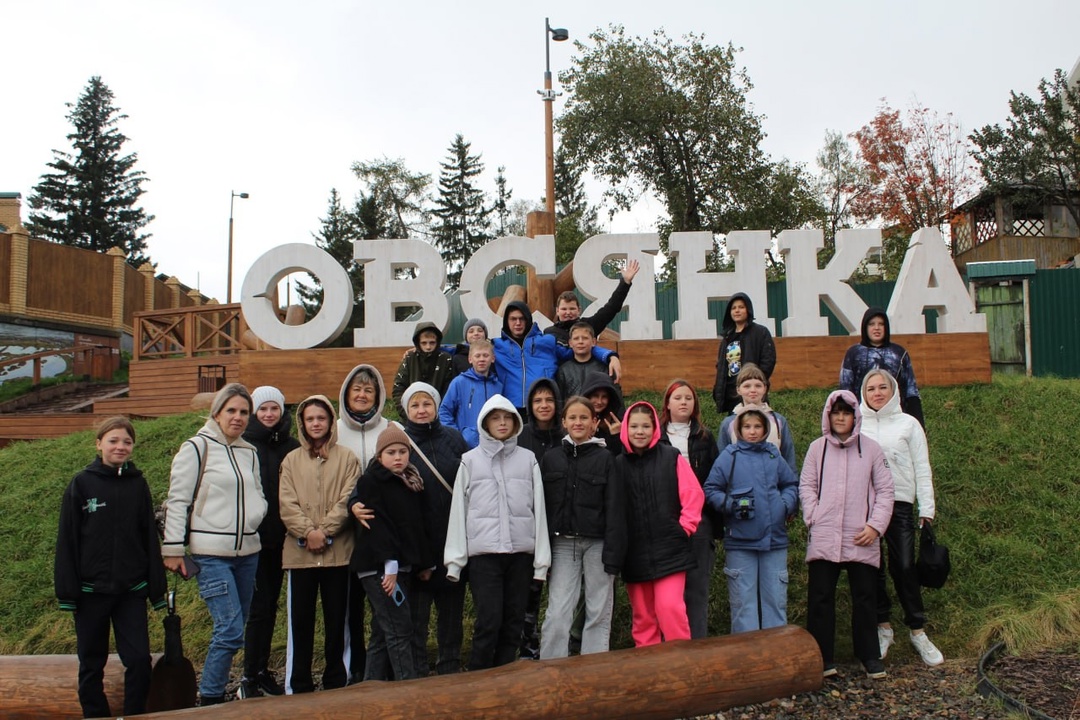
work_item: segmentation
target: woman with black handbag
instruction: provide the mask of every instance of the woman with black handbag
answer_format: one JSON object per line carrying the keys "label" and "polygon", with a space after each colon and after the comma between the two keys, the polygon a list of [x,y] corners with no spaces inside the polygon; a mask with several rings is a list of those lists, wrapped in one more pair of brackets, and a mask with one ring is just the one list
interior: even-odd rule
{"label": "woman with black handbag", "polygon": [[[886,370],[874,369],[864,377],[861,390],[862,434],[877,441],[885,452],[894,479],[895,497],[892,517],[884,538],[887,549],[889,571],[904,614],[904,623],[909,627],[911,642],[923,661],[931,667],[943,663],[943,655],[927,636],[925,630],[926,619],[916,562],[915,527],[927,528],[934,518],[935,510],[934,492],[926,438],[919,421],[902,411],[895,378]],[[891,602],[887,593],[885,577],[885,550],[883,546],[877,585],[877,602],[878,636],[882,659],[895,638],[890,621]],[[917,524],[915,510],[916,501],[918,505]]]}

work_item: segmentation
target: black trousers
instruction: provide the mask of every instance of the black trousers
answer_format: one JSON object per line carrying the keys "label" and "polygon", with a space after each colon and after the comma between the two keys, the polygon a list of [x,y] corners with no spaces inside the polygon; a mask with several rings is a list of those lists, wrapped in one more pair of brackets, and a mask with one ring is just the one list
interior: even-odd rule
{"label": "black trousers", "polygon": [[347,629],[347,640],[349,653],[348,668],[350,682],[361,682],[365,676],[366,661],[367,655],[365,636],[365,608],[364,604],[366,593],[362,583],[355,573],[350,572],[348,590]]}
{"label": "black trousers", "polygon": [[436,669],[437,674],[441,675],[457,673],[461,671],[461,654],[463,635],[463,622],[464,604],[466,588],[464,582],[452,583],[445,581],[436,587],[428,583],[417,583],[417,607],[414,631],[417,635],[416,643],[423,651],[423,658],[417,670],[419,677],[425,677],[430,673],[426,654],[429,632],[431,606],[435,607],[437,612],[436,635],[438,650]]}
{"label": "black trousers", "polygon": [[103,686],[103,673],[109,653],[109,631],[112,624],[118,654],[125,668],[123,715],[134,715],[144,713],[150,686],[151,666],[145,596],[137,593],[109,594],[82,593],[74,615],[79,663],[78,694],[84,718],[113,717]]}
{"label": "black trousers", "polygon": [[289,612],[291,643],[288,661],[287,684],[292,693],[312,692],[314,688],[312,673],[312,661],[314,641],[316,598],[321,599],[323,612],[325,669],[323,675],[323,689],[342,688],[348,683],[344,660],[345,628],[349,574],[347,566],[314,568],[295,569],[289,570]]}
{"label": "black trousers", "polygon": [[268,670],[273,635],[276,623],[279,601],[284,575],[282,567],[282,547],[270,548],[264,547],[260,552],[256,574],[254,591],[247,624],[245,630],[244,667],[244,677],[251,678]]}
{"label": "black trousers", "polygon": [[469,669],[474,670],[504,665],[516,660],[521,638],[533,569],[533,555],[529,553],[487,554],[469,557],[469,581],[476,613]]}
{"label": "black trousers", "polygon": [[891,604],[886,585],[886,558],[888,561],[888,569],[900,604],[904,612],[904,623],[912,630],[922,629],[925,625],[925,612],[916,567],[916,526],[913,503],[896,501],[894,505],[893,515],[884,536],[884,544],[881,550],[881,562],[877,579],[877,622],[881,623],[890,622]]}
{"label": "black trousers", "polygon": [[852,599],[852,636],[855,655],[863,663],[880,658],[875,619],[875,581],[877,569],[870,565],[855,562],[839,563],[818,560],[808,563],[808,592],[807,629],[818,643],[825,666],[834,661],[835,633],[835,600],[837,584],[841,570],[846,570]]}

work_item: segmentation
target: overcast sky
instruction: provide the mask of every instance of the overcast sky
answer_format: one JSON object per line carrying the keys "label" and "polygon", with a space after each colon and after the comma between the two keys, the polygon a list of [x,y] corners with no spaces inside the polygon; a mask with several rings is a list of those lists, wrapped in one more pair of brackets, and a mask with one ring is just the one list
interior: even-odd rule
{"label": "overcast sky", "polygon": [[[1031,92],[1057,68],[1071,69],[1079,56],[1080,3],[1075,0],[953,0],[774,2],[600,0],[536,3],[414,0],[407,2],[237,0],[233,1],[0,0],[6,68],[0,131],[0,191],[22,192],[23,206],[56,149],[69,149],[65,102],[75,102],[91,76],[100,74],[128,118],[119,125],[148,179],[142,205],[155,217],[148,253],[161,271],[224,301],[230,191],[251,193],[250,199],[235,201],[235,299],[248,266],[268,248],[288,242],[310,242],[334,186],[350,201],[359,187],[349,170],[353,161],[401,157],[411,169],[436,175],[455,133],[462,133],[487,164],[486,186],[493,191],[495,168],[503,164],[515,198],[539,199],[544,191],[543,106],[535,91],[543,85],[545,15],[581,42],[596,28],[621,23],[634,36],[663,27],[673,38],[694,31],[713,43],[734,43],[754,85],[749,97],[754,111],[765,116],[766,151],[812,168],[827,128],[849,133],[870,121],[883,98],[902,108],[914,98],[936,111],[954,113],[967,130],[1006,120],[1009,91]],[[656,203],[615,219],[612,231],[653,231]],[[551,43],[553,71],[568,67],[575,51],[572,43]]]}

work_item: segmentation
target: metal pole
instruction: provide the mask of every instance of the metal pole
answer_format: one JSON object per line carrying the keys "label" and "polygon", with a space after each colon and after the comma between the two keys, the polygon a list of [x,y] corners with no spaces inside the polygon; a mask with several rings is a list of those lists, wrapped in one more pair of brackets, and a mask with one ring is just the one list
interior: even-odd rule
{"label": "metal pole", "polygon": [[552,90],[552,77],[550,69],[550,53],[551,31],[549,18],[545,18],[545,64],[544,87],[545,127],[546,197],[546,210],[554,216],[555,210],[554,165],[553,116],[553,106],[554,94]]}
{"label": "metal pole", "polygon": [[231,304],[232,300],[233,264],[233,209],[234,195],[230,200],[229,235],[228,243],[227,280],[227,303]]}

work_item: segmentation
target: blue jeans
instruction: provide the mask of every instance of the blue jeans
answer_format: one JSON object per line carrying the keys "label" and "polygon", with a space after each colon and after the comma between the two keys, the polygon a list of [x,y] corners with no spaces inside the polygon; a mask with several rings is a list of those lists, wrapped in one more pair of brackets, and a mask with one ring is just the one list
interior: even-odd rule
{"label": "blue jeans", "polygon": [[726,549],[724,571],[727,578],[732,624],[731,633],[737,633],[786,625],[787,588],[788,584],[787,548],[777,550],[762,551]]}
{"label": "blue jeans", "polygon": [[200,595],[206,603],[213,622],[213,631],[202,672],[199,691],[202,697],[217,697],[223,695],[229,679],[234,655],[244,646],[244,630],[253,594],[259,554],[252,554],[244,557],[224,557],[205,555],[193,556],[202,569],[197,577]]}

